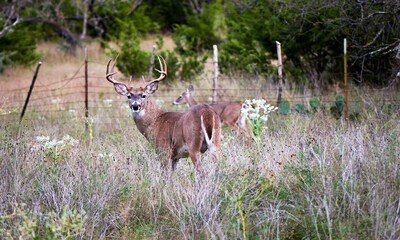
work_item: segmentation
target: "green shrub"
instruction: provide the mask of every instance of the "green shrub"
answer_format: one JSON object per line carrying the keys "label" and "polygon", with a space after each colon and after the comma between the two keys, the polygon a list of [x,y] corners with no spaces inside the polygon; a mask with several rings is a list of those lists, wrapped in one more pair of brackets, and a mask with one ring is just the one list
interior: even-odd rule
{"label": "green shrub", "polygon": [[290,104],[286,99],[282,99],[280,105],[279,104],[279,109],[280,113],[285,114],[289,114],[290,110]]}
{"label": "green shrub", "polygon": [[86,220],[85,211],[79,212],[76,210],[70,210],[69,208],[65,207],[61,213],[59,214],[52,211],[45,214],[41,215],[27,208],[25,204],[15,204],[13,213],[9,214],[10,215],[4,214],[0,215],[0,236],[5,237],[5,239],[73,239],[81,234],[84,229],[83,225]]}
{"label": "green shrub", "polygon": [[307,111],[307,110],[304,104],[303,103],[299,103],[295,105],[295,109],[294,109],[297,113],[301,114],[305,114]]}
{"label": "green shrub", "polygon": [[314,97],[315,98],[311,98],[309,102],[311,109],[312,113],[316,113],[317,112],[319,107],[320,107],[320,103],[318,99]]}
{"label": "green shrub", "polygon": [[204,56],[204,57],[200,59],[195,55],[195,56],[182,57],[182,68],[180,74],[180,79],[183,80],[188,81],[192,81],[194,77],[195,76],[199,75],[204,69],[204,65],[207,59],[207,56]]}
{"label": "green shrub", "polygon": [[28,27],[21,26],[17,26],[14,30],[6,35],[0,39],[0,73],[4,71],[7,67],[15,65],[30,65],[39,60],[41,55],[36,52],[36,47],[38,35],[35,31],[31,31]]}
{"label": "green shrub", "polygon": [[179,71],[181,67],[178,57],[173,51],[168,50],[166,51],[162,51],[161,50],[160,55],[164,57],[168,68],[168,75],[166,79],[164,79],[168,82],[171,82],[177,80],[180,73]]}
{"label": "green shrub", "polygon": [[121,22],[119,23],[125,27],[125,31],[121,32],[118,37],[114,39],[119,46],[119,50],[115,49],[106,44],[106,49],[108,49],[110,54],[112,58],[118,57],[117,66],[119,71],[121,71],[124,75],[128,76],[132,76],[139,77],[148,73],[149,66],[150,62],[151,53],[141,50],[140,45],[138,34],[136,27],[132,23],[128,22]]}
{"label": "green shrub", "polygon": [[187,25],[175,25],[174,30],[173,39],[176,45],[176,50],[182,55],[191,55],[194,53],[199,53],[211,49],[214,44],[220,43],[225,34],[225,28],[226,28],[224,19],[223,9],[219,0],[213,3],[205,6],[202,13],[198,15],[194,14],[189,16]]}
{"label": "green shrub", "polygon": [[335,105],[333,106],[331,106],[330,111],[331,115],[335,118],[338,119],[342,117],[344,108],[344,97],[340,95],[337,95],[335,99]]}
{"label": "green shrub", "polygon": [[340,113],[342,115],[344,108],[344,97],[342,95],[338,95],[337,97],[336,95],[335,104],[335,105],[337,109]]}

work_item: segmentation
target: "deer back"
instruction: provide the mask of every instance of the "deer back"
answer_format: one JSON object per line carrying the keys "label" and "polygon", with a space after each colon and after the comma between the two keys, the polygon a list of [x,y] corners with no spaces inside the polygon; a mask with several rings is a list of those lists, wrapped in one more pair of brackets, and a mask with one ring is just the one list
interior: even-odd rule
{"label": "deer back", "polygon": [[232,122],[236,122],[240,116],[242,104],[238,102],[225,102],[221,103],[216,103],[211,105],[212,107],[217,113],[220,116],[221,120],[227,122],[227,121]]}

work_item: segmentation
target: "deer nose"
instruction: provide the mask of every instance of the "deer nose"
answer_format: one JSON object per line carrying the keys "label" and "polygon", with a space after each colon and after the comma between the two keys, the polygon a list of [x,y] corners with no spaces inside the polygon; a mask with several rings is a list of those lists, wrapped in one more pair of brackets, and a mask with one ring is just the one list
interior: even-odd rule
{"label": "deer nose", "polygon": [[131,110],[132,110],[136,112],[140,110],[141,109],[141,105],[139,103],[135,102],[131,105]]}

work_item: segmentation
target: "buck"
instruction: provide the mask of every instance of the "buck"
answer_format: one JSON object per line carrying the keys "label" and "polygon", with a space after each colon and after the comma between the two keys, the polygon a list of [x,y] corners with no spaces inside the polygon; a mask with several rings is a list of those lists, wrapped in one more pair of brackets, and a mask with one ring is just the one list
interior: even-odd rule
{"label": "buck", "polygon": [[[241,113],[242,106],[243,104],[239,102],[224,102],[220,103],[215,103],[210,105],[216,112],[219,116],[221,121],[229,126],[230,128],[239,133],[241,132],[244,133],[247,139],[250,140],[252,139],[252,135],[251,131],[249,127],[247,116]],[[172,104],[177,105],[187,104],[191,108],[198,105],[197,101],[193,98],[192,94],[194,91],[193,85],[189,85],[186,89]]]}
{"label": "buck", "polygon": [[216,161],[218,160],[220,152],[220,139],[221,135],[220,121],[219,117],[213,109],[208,105],[199,105],[186,112],[168,112],[158,109],[152,102],[150,97],[158,88],[158,83],[167,77],[167,66],[164,59],[161,56],[162,64],[159,55],[158,59],[160,66],[160,70],[154,69],[161,74],[158,78],[142,84],[139,88],[129,87],[123,83],[117,82],[114,78],[115,73],[114,69],[117,58],[114,61],[110,60],[107,65],[106,79],[113,84],[116,92],[128,98],[131,115],[139,131],[147,140],[155,145],[157,149],[166,154],[174,171],[179,159],[190,157],[198,173],[203,175],[204,171],[201,166],[200,161],[201,153],[209,151]]}

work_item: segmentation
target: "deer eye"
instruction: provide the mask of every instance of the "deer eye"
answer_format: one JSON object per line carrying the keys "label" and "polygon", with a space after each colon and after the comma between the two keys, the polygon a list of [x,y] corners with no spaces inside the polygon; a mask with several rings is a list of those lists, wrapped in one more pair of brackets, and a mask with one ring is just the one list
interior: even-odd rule
{"label": "deer eye", "polygon": [[131,96],[129,95],[126,96],[128,97],[126,98],[131,99]]}
{"label": "deer eye", "polygon": [[144,94],[142,94],[142,98],[146,98],[146,95]]}

